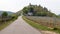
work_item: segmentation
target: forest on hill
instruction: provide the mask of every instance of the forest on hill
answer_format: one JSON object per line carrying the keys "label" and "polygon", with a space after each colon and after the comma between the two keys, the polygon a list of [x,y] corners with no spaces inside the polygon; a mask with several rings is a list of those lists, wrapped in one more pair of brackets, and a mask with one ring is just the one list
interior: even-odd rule
{"label": "forest on hill", "polygon": [[43,7],[40,5],[35,5],[29,4],[29,5],[23,8],[22,11],[23,11],[23,15],[34,16],[43,16],[54,17],[58,17],[58,16],[50,11],[45,7]]}

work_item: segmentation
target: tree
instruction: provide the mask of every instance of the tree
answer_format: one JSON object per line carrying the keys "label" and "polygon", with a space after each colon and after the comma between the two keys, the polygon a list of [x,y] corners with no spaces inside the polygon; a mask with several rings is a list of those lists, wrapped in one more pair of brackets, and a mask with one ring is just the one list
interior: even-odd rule
{"label": "tree", "polygon": [[7,17],[8,15],[8,13],[7,12],[3,12],[2,15],[2,17]]}
{"label": "tree", "polygon": [[6,19],[3,20],[3,18],[7,18],[8,14],[7,12],[3,12],[2,15],[2,22],[5,21],[6,23]]}
{"label": "tree", "polygon": [[28,13],[28,9],[30,8],[24,7],[23,10],[22,10],[24,15]]}
{"label": "tree", "polygon": [[45,16],[52,17],[57,15],[55,14],[50,11],[45,7],[40,6],[42,5],[37,6],[39,5],[32,5],[30,2],[29,6],[24,7],[23,10],[23,14],[27,15],[28,13],[32,13],[34,17],[35,16]]}
{"label": "tree", "polygon": [[48,12],[48,9],[45,7],[42,9],[46,12]]}
{"label": "tree", "polygon": [[29,12],[33,12],[32,13],[34,12],[34,9],[31,7],[30,6]]}

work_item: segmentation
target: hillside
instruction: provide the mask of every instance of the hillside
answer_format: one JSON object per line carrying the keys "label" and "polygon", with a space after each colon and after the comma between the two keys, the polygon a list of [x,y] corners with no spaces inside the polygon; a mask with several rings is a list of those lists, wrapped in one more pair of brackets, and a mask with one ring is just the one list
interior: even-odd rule
{"label": "hillside", "polygon": [[22,12],[21,10],[15,13],[17,16],[20,16]]}
{"label": "hillside", "polygon": [[7,12],[9,14],[7,15],[15,14],[13,12],[7,11],[0,11],[0,16],[3,12]]}
{"label": "hillside", "polygon": [[36,16],[45,16],[52,17],[56,17],[57,15],[48,10],[46,7],[42,7],[41,5],[35,5],[29,4],[29,5],[23,8],[22,10],[24,15]]}

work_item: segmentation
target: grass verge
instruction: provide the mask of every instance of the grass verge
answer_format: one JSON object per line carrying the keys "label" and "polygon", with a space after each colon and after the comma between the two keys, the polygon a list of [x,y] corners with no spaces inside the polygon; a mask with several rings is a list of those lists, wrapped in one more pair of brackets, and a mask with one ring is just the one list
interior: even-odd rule
{"label": "grass verge", "polygon": [[60,33],[60,30],[54,30],[47,27],[39,24],[26,18],[25,16],[21,17],[29,24],[35,28],[39,30],[51,31],[53,31],[59,33]]}

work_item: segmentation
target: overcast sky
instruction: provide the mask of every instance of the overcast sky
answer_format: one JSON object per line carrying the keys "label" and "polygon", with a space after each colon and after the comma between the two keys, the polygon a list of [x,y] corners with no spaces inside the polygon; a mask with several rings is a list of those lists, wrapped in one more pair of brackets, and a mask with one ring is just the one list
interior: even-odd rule
{"label": "overcast sky", "polygon": [[39,4],[44,7],[46,7],[52,12],[56,14],[60,14],[60,0],[0,0],[0,10],[1,10],[9,11],[16,12],[20,10],[24,7],[28,5],[29,5],[29,3],[36,5],[36,4],[39,5]]}

